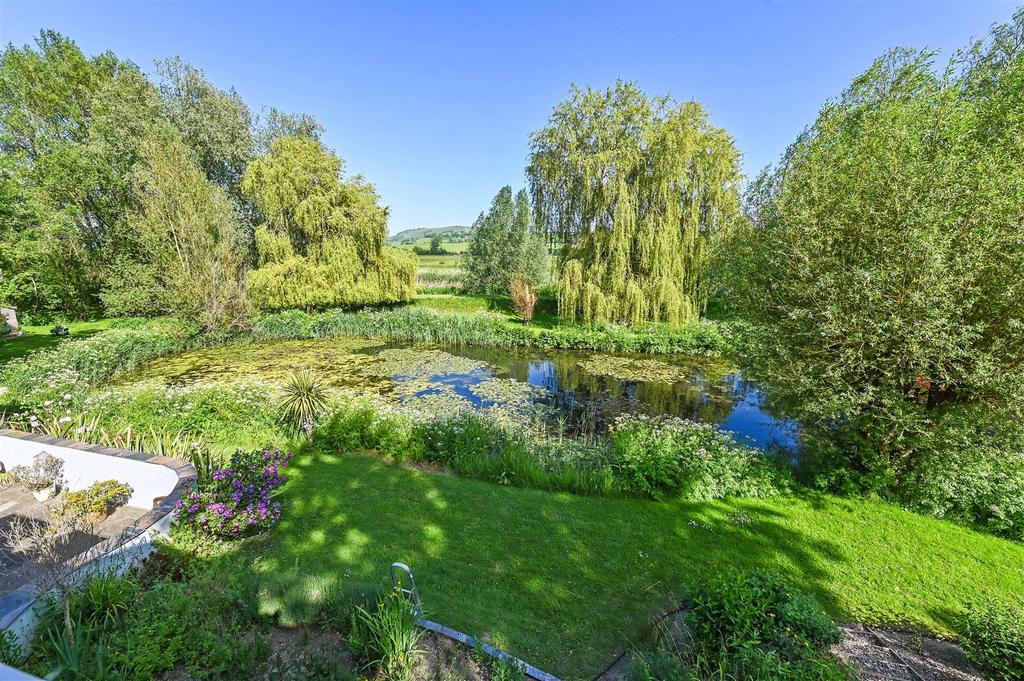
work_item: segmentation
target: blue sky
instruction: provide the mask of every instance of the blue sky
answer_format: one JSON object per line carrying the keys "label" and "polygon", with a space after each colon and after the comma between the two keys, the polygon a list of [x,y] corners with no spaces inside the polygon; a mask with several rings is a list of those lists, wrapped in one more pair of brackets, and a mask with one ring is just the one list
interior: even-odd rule
{"label": "blue sky", "polygon": [[1013,2],[911,3],[854,2],[584,3],[471,3],[213,2],[61,3],[0,1],[0,42],[27,43],[44,26],[74,38],[88,55],[109,50],[151,72],[153,59],[176,55],[201,68],[218,87],[234,86],[255,111],[265,106],[312,113],[327,127],[326,142],[346,159],[348,171],[361,173],[374,182],[392,212],[391,232],[410,227],[470,223],[502,184],[523,185],[529,133],[543,125],[552,107],[567,95],[571,83],[605,88],[620,77],[637,81],[650,95],[669,92],[679,100],[696,99],[708,108],[713,122],[734,135],[749,176],[775,159],[815,115],[823,100],[837,94],[880,53],[892,46],[930,47],[948,53],[1013,15]]}

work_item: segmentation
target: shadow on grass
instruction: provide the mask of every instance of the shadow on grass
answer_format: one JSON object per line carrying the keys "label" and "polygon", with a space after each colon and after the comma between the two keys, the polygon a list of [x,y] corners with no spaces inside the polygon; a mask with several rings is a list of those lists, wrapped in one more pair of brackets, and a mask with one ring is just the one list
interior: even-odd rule
{"label": "shadow on grass", "polygon": [[248,544],[243,561],[262,577],[270,595],[262,607],[287,624],[308,621],[330,589],[355,583],[385,584],[388,565],[397,560],[413,567],[428,617],[479,636],[548,671],[567,678],[591,678],[624,649],[648,635],[653,619],[683,598],[686,586],[722,569],[769,569],[815,595],[835,617],[881,624],[898,622],[937,630],[980,589],[1006,594],[1024,588],[1024,547],[881,504],[812,494],[766,500],[747,499],[707,503],[585,497],[514,488],[413,470],[369,456],[325,454],[311,451],[298,454],[290,468],[285,519],[271,535]]}
{"label": "shadow on grass", "polygon": [[25,330],[25,334],[19,337],[0,339],[0,365],[14,359],[21,358],[35,351],[53,347],[65,340],[87,338],[109,328],[107,324],[95,323],[87,323],[83,325],[71,325],[72,333],[66,336],[51,335],[48,327],[30,327]]}
{"label": "shadow on grass", "polygon": [[[813,541],[778,523],[776,512],[752,505],[675,504],[583,497],[504,488],[486,483],[421,473],[365,457],[306,454],[294,464],[299,471],[287,488],[290,507],[275,537],[276,546],[258,561],[258,570],[293,598],[305,588],[313,599],[333,584],[382,578],[392,560],[412,565],[429,615],[460,630],[488,636],[495,644],[557,674],[573,677],[595,673],[627,643],[643,635],[652,617],[681,596],[682,586],[726,565],[749,568],[800,565],[799,584],[806,587],[828,575],[827,562],[842,559],[837,547],[827,541]],[[744,513],[750,520],[736,521],[735,514]]]}

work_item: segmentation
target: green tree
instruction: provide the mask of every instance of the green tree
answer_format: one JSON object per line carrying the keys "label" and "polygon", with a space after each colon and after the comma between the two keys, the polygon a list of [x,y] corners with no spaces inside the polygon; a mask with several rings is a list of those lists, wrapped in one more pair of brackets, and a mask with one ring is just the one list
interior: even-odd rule
{"label": "green tree", "polygon": [[507,292],[512,278],[521,274],[534,286],[545,282],[547,275],[547,253],[543,237],[532,228],[529,199],[525,190],[519,191],[513,200],[512,187],[505,185],[495,196],[488,211],[482,213],[474,223],[469,245],[462,261],[462,266],[467,274],[467,289],[481,293],[496,294]]}
{"label": "green tree", "polygon": [[[31,312],[44,316],[59,312],[68,315],[87,315],[98,303],[96,296],[117,250],[110,236],[124,220],[133,201],[130,181],[131,171],[138,157],[138,139],[159,115],[159,101],[153,88],[137,68],[109,53],[87,59],[73,42],[54,32],[43,31],[34,46],[8,47],[0,58],[0,149],[9,160],[4,173],[33,197],[31,219],[17,226],[8,223],[7,239],[19,242],[14,248],[23,255],[17,280],[6,280],[11,287],[29,283],[36,289],[44,281],[49,294],[38,296],[22,289],[14,295],[32,302]],[[40,257],[27,255],[35,249]]]}
{"label": "green tree", "polygon": [[102,295],[107,310],[113,314],[148,315],[167,313],[195,320],[210,332],[242,322],[247,312],[244,279],[245,257],[240,244],[240,227],[236,210],[224,190],[208,181],[196,156],[175,131],[167,130],[165,134],[147,139],[142,146],[142,161],[134,173],[134,184],[138,197],[138,206],[127,222],[125,240],[134,242],[131,250],[125,250]]}
{"label": "green tree", "polygon": [[265,309],[318,308],[409,301],[415,294],[415,260],[412,255],[386,246],[387,210],[381,206],[374,187],[359,176],[342,180],[342,160],[312,137],[282,137],[273,142],[269,153],[248,165],[241,187],[267,221],[255,230],[259,267],[249,275],[249,283],[254,303]]}
{"label": "green tree", "polygon": [[257,153],[261,155],[268,153],[274,141],[283,137],[304,137],[319,140],[326,129],[312,116],[305,113],[291,114],[272,107],[267,112],[256,124],[255,141]]}
{"label": "green tree", "polygon": [[729,134],[709,124],[707,114],[697,102],[678,104],[667,97],[648,98],[634,83],[620,81],[607,91],[573,89],[569,98],[555,107],[546,127],[532,134],[528,173],[538,227],[559,247],[559,311],[562,316],[587,322],[608,321],[633,324],[649,321],[683,322],[697,316],[706,306],[708,295],[706,267],[722,237],[736,223],[739,212],[739,155]]}
{"label": "green tree", "polygon": [[[1024,511],[1018,502],[1024,489],[1024,461],[1018,427],[1024,417],[1024,228],[1024,14],[1018,12],[1014,24],[997,28],[990,39],[958,54],[944,70],[933,69],[933,53],[898,49],[879,59],[838,98],[825,104],[813,126],[752,187],[749,197],[751,224],[736,236],[729,254],[735,265],[728,285],[739,311],[750,323],[749,346],[740,356],[745,372],[765,384],[773,397],[804,420],[811,432],[826,432],[836,449],[827,451],[833,462],[848,462],[874,488],[899,490],[927,464],[934,475],[966,476],[967,461],[983,452],[1002,451],[1001,461],[965,484],[964,476],[931,486],[956,490],[964,515],[1006,514],[1010,497],[974,504],[974,490],[995,486],[997,471],[1006,490],[1015,488],[1017,515],[1024,530]],[[954,474],[949,458],[933,459],[955,441],[960,452]]]}
{"label": "green tree", "polygon": [[234,89],[221,91],[208,81],[202,71],[184,62],[178,57],[156,61],[160,92],[166,116],[180,132],[185,143],[193,150],[206,177],[235,197],[240,197],[239,184],[246,165],[253,157],[255,146],[251,130],[253,119],[250,109]]}

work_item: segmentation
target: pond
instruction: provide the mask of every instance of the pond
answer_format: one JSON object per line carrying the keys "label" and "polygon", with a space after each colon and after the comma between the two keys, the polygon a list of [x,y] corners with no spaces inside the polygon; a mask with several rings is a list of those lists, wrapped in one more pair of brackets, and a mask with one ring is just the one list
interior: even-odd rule
{"label": "pond", "polygon": [[461,403],[479,409],[503,411],[517,417],[540,414],[553,425],[568,432],[601,433],[617,415],[630,412],[673,416],[713,423],[735,434],[736,438],[761,448],[795,446],[797,428],[791,423],[769,414],[763,406],[763,393],[724,362],[700,358],[517,348],[507,349],[406,344],[355,338],[329,338],[225,345],[157,359],[124,378],[123,382],[146,381],[175,386],[257,380],[280,384],[295,371],[310,371],[333,388],[362,392],[371,391],[402,403],[440,401]]}

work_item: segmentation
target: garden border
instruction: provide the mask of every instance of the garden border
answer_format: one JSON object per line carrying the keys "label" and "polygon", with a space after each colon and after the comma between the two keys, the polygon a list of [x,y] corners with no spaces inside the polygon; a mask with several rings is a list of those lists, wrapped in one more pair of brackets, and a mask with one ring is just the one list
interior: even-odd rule
{"label": "garden border", "polygon": [[[157,536],[166,535],[169,530],[175,508],[185,485],[196,480],[198,476],[192,464],[179,459],[69,440],[16,430],[0,429],[0,436],[32,442],[41,445],[83,451],[161,466],[172,470],[177,476],[177,482],[168,494],[155,500],[152,508],[125,529],[122,542],[103,554],[89,548],[69,561],[80,564],[81,570],[115,564],[115,559],[122,558],[115,569],[123,570],[140,561],[154,551],[153,541]],[[0,599],[0,630],[13,630],[23,648],[35,623],[35,607],[45,592],[36,584],[28,581]]]}
{"label": "garden border", "polygon": [[419,619],[417,625],[434,633],[445,636],[472,648],[480,647],[484,652],[493,657],[512,663],[527,676],[538,681],[562,681],[560,678],[537,668],[510,654],[461,632],[441,624],[425,619]]}

